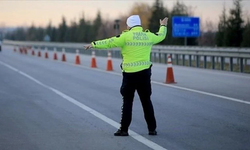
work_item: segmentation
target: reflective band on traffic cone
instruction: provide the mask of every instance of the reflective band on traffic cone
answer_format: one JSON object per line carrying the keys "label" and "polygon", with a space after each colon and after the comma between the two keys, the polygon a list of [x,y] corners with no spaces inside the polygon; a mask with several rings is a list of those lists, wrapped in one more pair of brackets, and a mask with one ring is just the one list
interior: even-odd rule
{"label": "reflective band on traffic cone", "polygon": [[112,52],[108,51],[108,56],[107,65],[107,69],[105,70],[109,71],[113,71],[112,62],[111,57],[111,53]]}
{"label": "reflective band on traffic cone", "polygon": [[48,59],[49,58],[48,53],[48,51],[46,47],[45,50],[45,58]]}
{"label": "reflective band on traffic cone", "polygon": [[79,64],[78,65],[80,64],[80,60],[79,51],[77,48],[76,53],[75,64]]}
{"label": "reflective band on traffic cone", "polygon": [[62,61],[66,61],[65,50],[63,47],[62,52]]}
{"label": "reflective band on traffic cone", "polygon": [[169,55],[166,57],[168,58],[167,63],[167,68],[166,79],[165,83],[169,84],[172,83],[177,83],[174,81],[174,77],[172,65],[171,56]]}
{"label": "reflective band on traffic cone", "polygon": [[92,51],[91,65],[91,68],[97,68],[97,66],[95,56],[95,51]]}
{"label": "reflective band on traffic cone", "polygon": [[54,60],[57,60],[57,51],[55,47],[54,50]]}

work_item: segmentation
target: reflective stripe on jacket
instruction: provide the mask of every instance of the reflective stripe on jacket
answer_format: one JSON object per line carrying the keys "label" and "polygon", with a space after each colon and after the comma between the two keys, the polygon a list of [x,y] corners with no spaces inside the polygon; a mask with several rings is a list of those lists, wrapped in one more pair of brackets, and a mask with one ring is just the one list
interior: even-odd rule
{"label": "reflective stripe on jacket", "polygon": [[140,26],[136,26],[134,27],[133,27],[129,30],[124,31],[121,35],[102,40],[92,42],[92,47],[98,49],[108,49],[116,47],[120,47],[121,49],[121,53],[123,61],[122,62],[122,68],[123,72],[136,72],[149,68],[151,65],[150,57],[151,49],[153,45],[158,43],[165,39],[167,32],[167,27],[165,26],[160,26],[159,31],[155,34],[148,31],[150,30],[143,31],[142,27]]}

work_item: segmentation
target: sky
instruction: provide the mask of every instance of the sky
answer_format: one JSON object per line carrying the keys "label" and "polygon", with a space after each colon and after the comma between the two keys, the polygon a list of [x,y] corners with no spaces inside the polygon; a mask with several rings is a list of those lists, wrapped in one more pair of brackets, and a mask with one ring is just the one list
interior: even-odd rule
{"label": "sky", "polygon": [[[61,21],[63,15],[68,22],[75,20],[78,20],[84,14],[85,18],[91,20],[96,16],[98,10],[100,10],[104,19],[115,20],[121,15],[126,15],[135,2],[141,2],[148,3],[151,7],[156,0],[0,0],[0,27],[9,27],[26,26],[30,26],[33,24],[36,26],[47,26],[50,20],[53,26],[57,26]],[[200,17],[203,22],[209,20],[215,23],[219,22],[219,17],[222,13],[223,5],[224,3],[228,10],[233,7],[233,0],[181,0],[185,5],[194,7],[194,16]],[[250,11],[250,0],[243,0],[242,3],[244,13],[250,15]],[[171,9],[176,0],[163,0],[164,6]]]}

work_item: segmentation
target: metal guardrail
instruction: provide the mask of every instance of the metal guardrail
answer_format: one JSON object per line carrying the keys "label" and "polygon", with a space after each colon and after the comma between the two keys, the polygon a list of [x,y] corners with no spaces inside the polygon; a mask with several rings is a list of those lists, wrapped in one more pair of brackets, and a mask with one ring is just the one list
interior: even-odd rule
{"label": "metal guardrail", "polygon": [[[151,60],[152,62],[165,63],[167,62],[167,55],[171,55],[173,62],[173,64],[178,65],[194,67],[210,69],[233,71],[248,73],[250,73],[250,48],[222,48],[210,47],[188,46],[152,46]],[[86,43],[68,43],[46,42],[14,41],[4,40],[3,43],[5,45],[19,46],[24,47],[30,46],[36,49],[37,48],[44,49],[45,47],[49,50],[52,50],[57,47],[57,51],[61,51],[63,47],[67,52],[75,52],[76,49],[80,50],[80,53],[88,55],[91,55],[91,51],[86,51],[82,49]],[[112,52],[112,57],[121,58],[120,49],[115,48],[108,50]],[[96,56],[107,56],[107,52],[102,50],[96,50]]]}

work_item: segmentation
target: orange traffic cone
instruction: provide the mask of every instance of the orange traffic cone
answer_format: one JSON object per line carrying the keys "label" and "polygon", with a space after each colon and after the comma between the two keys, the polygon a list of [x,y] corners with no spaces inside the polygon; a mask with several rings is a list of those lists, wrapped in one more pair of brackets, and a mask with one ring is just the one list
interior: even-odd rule
{"label": "orange traffic cone", "polygon": [[49,58],[48,55],[48,51],[46,47],[45,50],[45,58],[48,59]]}
{"label": "orange traffic cone", "polygon": [[19,51],[22,55],[22,47],[19,47]]}
{"label": "orange traffic cone", "polygon": [[97,68],[97,66],[95,56],[95,51],[92,51],[91,65],[91,68]]}
{"label": "orange traffic cone", "polygon": [[172,83],[177,83],[174,81],[174,77],[172,65],[171,56],[169,55],[166,57],[168,58],[167,61],[167,68],[166,79],[165,83],[169,84]]}
{"label": "orange traffic cone", "polygon": [[32,50],[32,55],[35,55],[34,47],[30,49]]}
{"label": "orange traffic cone", "polygon": [[21,53],[24,54],[25,54],[25,51],[23,46],[21,49]]}
{"label": "orange traffic cone", "polygon": [[38,50],[38,57],[41,57],[41,52],[39,47]]}
{"label": "orange traffic cone", "polygon": [[79,51],[77,48],[76,53],[75,64],[79,64],[78,65],[80,64],[80,60]]}
{"label": "orange traffic cone", "polygon": [[105,70],[109,71],[113,71],[112,62],[111,57],[111,53],[112,52],[108,51],[108,56],[107,65],[107,69]]}
{"label": "orange traffic cone", "polygon": [[62,52],[62,61],[66,61],[65,50],[63,47]]}
{"label": "orange traffic cone", "polygon": [[55,47],[54,50],[54,60],[57,60],[57,55],[56,51],[57,51]]}

